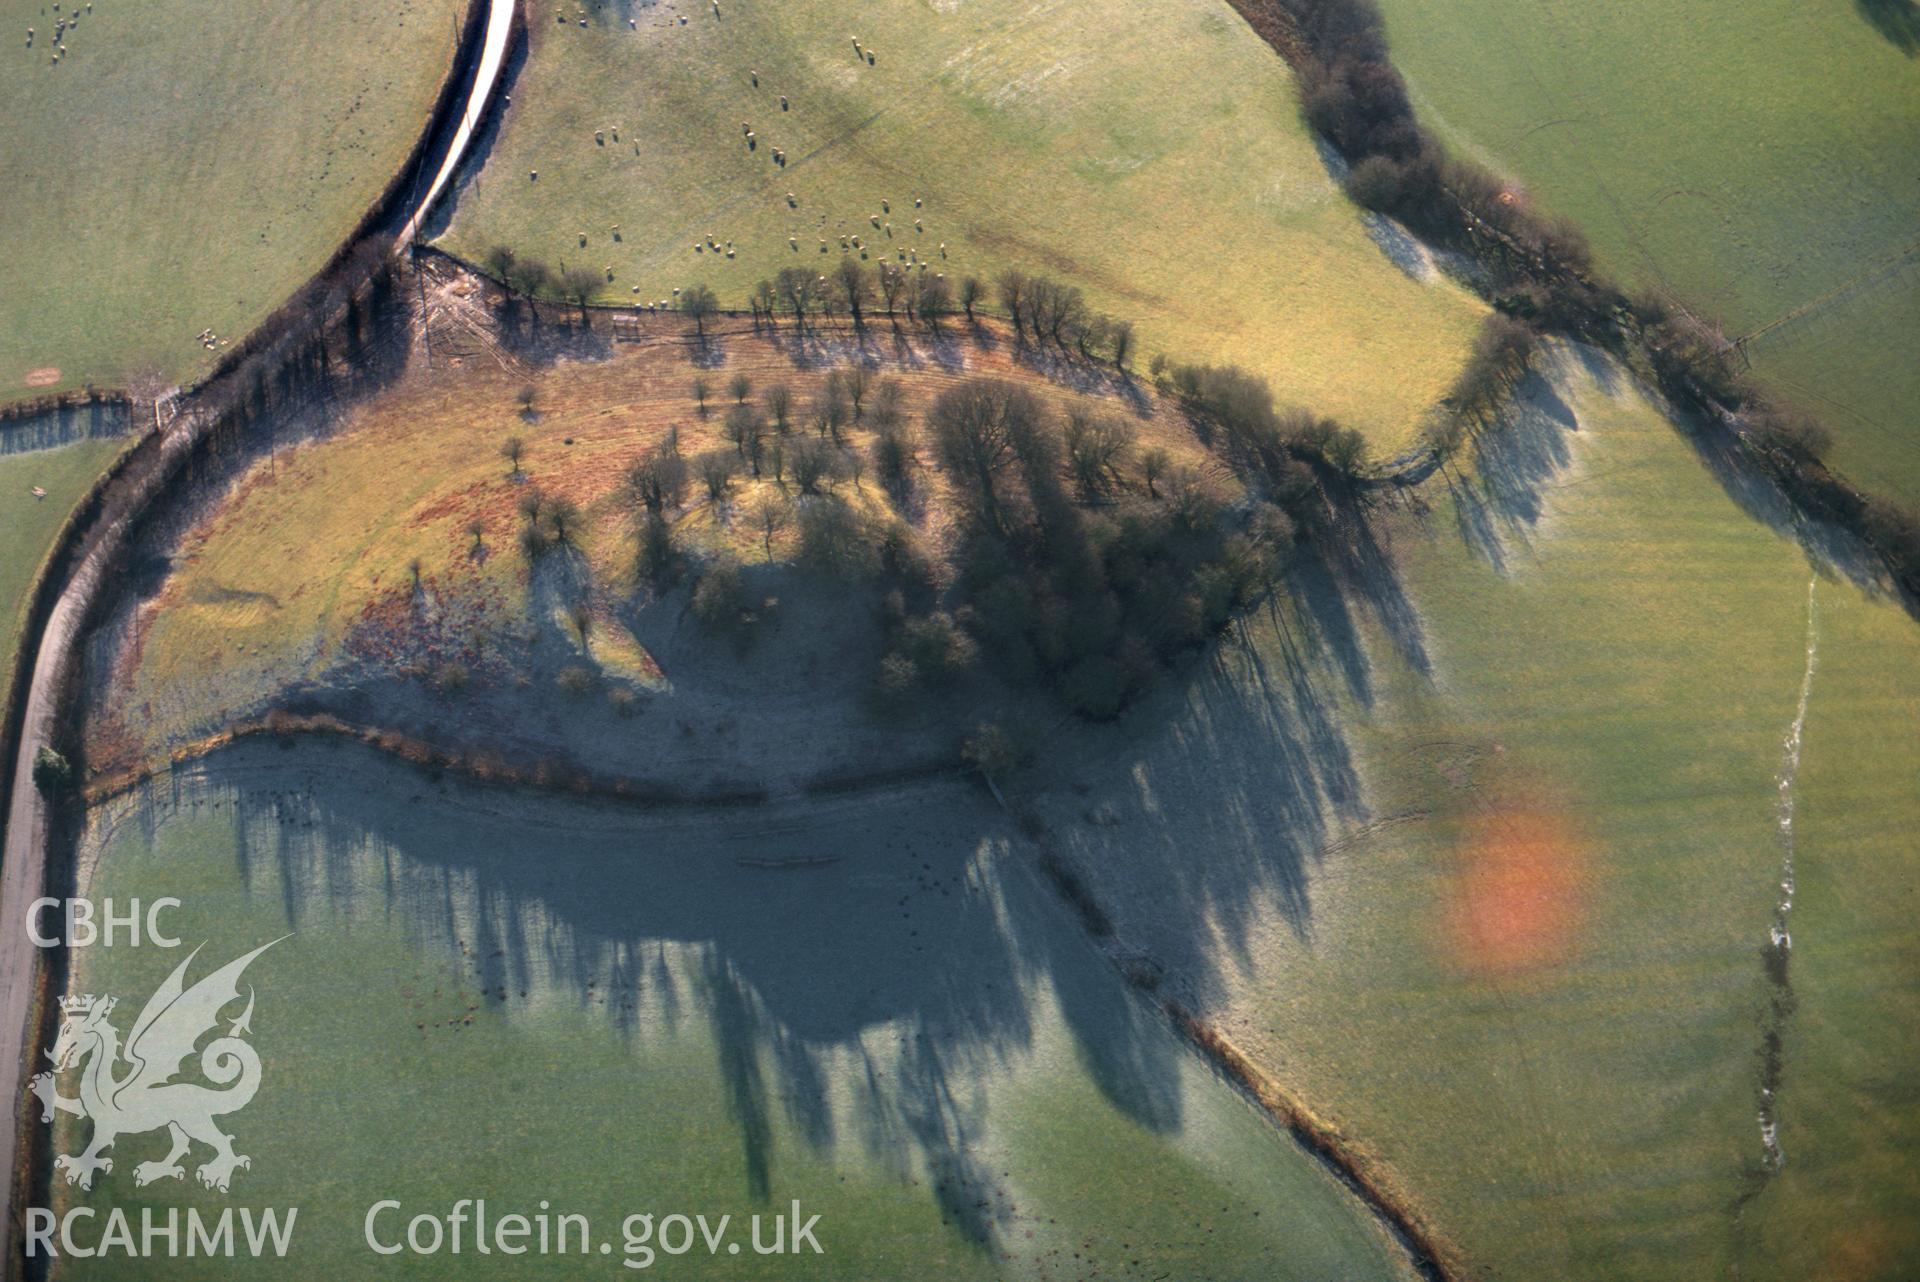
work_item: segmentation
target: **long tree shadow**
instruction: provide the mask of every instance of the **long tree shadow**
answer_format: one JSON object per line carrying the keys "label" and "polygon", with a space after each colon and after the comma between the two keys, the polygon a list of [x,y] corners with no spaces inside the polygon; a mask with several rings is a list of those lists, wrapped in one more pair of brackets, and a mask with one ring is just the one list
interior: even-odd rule
{"label": "long tree shadow", "polygon": [[1572,463],[1571,437],[1581,430],[1576,413],[1547,378],[1536,371],[1527,373],[1496,417],[1473,433],[1470,452],[1471,468],[1444,477],[1453,500],[1456,529],[1463,542],[1501,572],[1508,568],[1510,544],[1530,549],[1533,531],[1544,514],[1546,493]]}
{"label": "long tree shadow", "polygon": [[129,427],[129,413],[124,405],[102,401],[93,401],[85,404],[66,404],[17,420],[0,424],[0,456],[45,450],[85,440],[109,439],[125,435]]}
{"label": "long tree shadow", "polygon": [[1920,5],[1913,0],[1854,0],[1856,10],[1887,40],[1909,58],[1920,56]]}
{"label": "long tree shadow", "polygon": [[1920,613],[1920,603],[1898,591],[1883,560],[1863,539],[1839,525],[1807,515],[1782,489],[1779,483],[1763,469],[1728,426],[1707,422],[1669,406],[1662,408],[1705,469],[1744,513],[1800,547],[1814,571],[1843,578],[1867,594],[1897,599],[1910,614]]}
{"label": "long tree shadow", "polygon": [[882,797],[660,817],[425,779],[359,745],[241,743],[211,756],[188,777],[150,786],[137,805],[149,835],[178,814],[225,814],[245,894],[277,904],[290,929],[310,931],[357,919],[399,922],[418,946],[440,949],[470,967],[488,1006],[507,1018],[555,996],[604,1015],[645,1055],[649,1014],[674,1023],[702,1017],[716,1049],[715,1074],[742,1153],[749,1195],[763,1202],[781,1189],[775,1116],[821,1152],[859,1143],[881,1162],[899,1164],[902,1140],[948,1218],[983,1249],[1000,1241],[1015,1194],[981,1147],[996,1108],[994,1080],[1033,1051],[1043,1007],[1057,1007],[1085,1073],[1119,1110],[1156,1132],[1177,1129],[1183,1115],[1179,1044],[1153,1010],[1131,995],[1043,884],[1022,870],[1014,827],[980,792],[961,784],[934,784]]}

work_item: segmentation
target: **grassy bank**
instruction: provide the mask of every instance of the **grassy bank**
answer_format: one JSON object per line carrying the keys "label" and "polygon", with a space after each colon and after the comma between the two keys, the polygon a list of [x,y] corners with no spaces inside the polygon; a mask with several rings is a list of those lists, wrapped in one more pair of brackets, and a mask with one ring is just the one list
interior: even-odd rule
{"label": "grassy bank", "polygon": [[[829,332],[799,365],[787,330],[776,340],[731,321],[702,347],[675,316],[649,321],[645,341],[613,346],[594,362],[503,364],[481,351],[455,357],[364,404],[333,435],[263,457],[182,539],[180,564],[143,617],[91,730],[89,762],[112,769],[209,733],[305,687],[388,692],[397,701],[349,715],[390,727],[403,712],[423,737],[525,755],[531,744],[583,749],[591,735],[598,767],[638,774],[712,767],[817,774],[823,765],[786,730],[766,734],[764,756],[747,748],[772,701],[790,705],[794,723],[838,727],[826,753],[898,765],[864,701],[879,654],[878,602],[867,586],[794,580],[801,497],[795,481],[739,474],[716,503],[694,481],[671,516],[678,545],[701,558],[727,553],[747,567],[755,593],[782,601],[779,640],[714,652],[714,635],[685,619],[685,595],[655,594],[640,571],[628,468],[677,428],[685,457],[730,450],[724,434],[732,378],[748,379],[748,400],[763,411],[776,385],[791,391],[793,426],[781,446],[794,455],[819,434],[806,420],[835,360],[870,360],[874,377],[899,380],[901,411],[914,430],[913,496],[899,503],[871,472],[872,424],[848,424],[840,433],[869,472],[828,487],[855,512],[903,516],[930,556],[950,555],[958,538],[955,504],[921,420],[936,396],[973,374],[1014,378],[1056,410],[1120,416],[1177,462],[1205,463],[1204,452],[1178,415],[1149,396],[1133,404],[1110,385],[1082,393],[1017,361],[1000,328],[948,325],[945,335]],[[555,660],[646,693],[659,718],[744,722],[741,739],[695,751],[642,734],[605,697],[570,698],[554,686],[554,670],[500,662],[514,638],[533,633]],[[562,555],[531,563],[520,546],[520,501],[532,490],[575,502],[583,517]],[[788,496],[792,514],[770,538],[751,516],[758,498]],[[474,680],[465,693],[435,690],[432,667],[459,656]],[[588,603],[592,627],[583,645],[565,611],[578,600]],[[525,443],[517,473],[499,451],[510,436]],[[822,680],[849,697],[809,708]],[[509,715],[491,701],[526,689],[525,704]],[[690,395],[696,378],[712,385],[707,414]],[[565,707],[566,731],[540,729]],[[708,695],[730,701],[723,711],[701,705]]]}

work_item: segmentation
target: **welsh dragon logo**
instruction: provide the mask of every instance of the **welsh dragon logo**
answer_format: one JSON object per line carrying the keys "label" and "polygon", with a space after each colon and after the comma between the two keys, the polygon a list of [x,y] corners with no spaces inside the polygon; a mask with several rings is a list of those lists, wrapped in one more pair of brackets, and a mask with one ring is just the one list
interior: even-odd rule
{"label": "welsh dragon logo", "polygon": [[[166,1127],[172,1147],[161,1160],[140,1162],[133,1170],[136,1185],[185,1176],[181,1162],[195,1141],[214,1149],[213,1156],[199,1165],[195,1176],[207,1187],[227,1192],[234,1170],[251,1166],[251,1159],[234,1151],[231,1138],[213,1120],[241,1109],[254,1097],[262,1077],[259,1055],[243,1037],[249,1030],[255,1001],[249,986],[244,1011],[218,1036],[196,1051],[198,1041],[218,1026],[222,1010],[240,997],[239,980],[246,967],[278,939],[233,961],[187,988],[184,977],[199,948],[178,965],[143,1006],[123,1047],[109,1018],[117,1002],[111,997],[82,996],[61,999],[62,1022],[52,1049],[45,1052],[55,1070],[34,1075],[28,1088],[42,1103],[42,1122],[53,1120],[56,1111],[92,1120],[92,1137],[82,1153],[56,1155],[54,1165],[68,1183],[90,1190],[96,1170],[111,1173],[114,1161],[102,1153],[120,1137]],[[57,1091],[56,1074],[81,1063],[78,1097],[63,1097]],[[176,1079],[196,1053],[200,1075],[220,1089]]]}

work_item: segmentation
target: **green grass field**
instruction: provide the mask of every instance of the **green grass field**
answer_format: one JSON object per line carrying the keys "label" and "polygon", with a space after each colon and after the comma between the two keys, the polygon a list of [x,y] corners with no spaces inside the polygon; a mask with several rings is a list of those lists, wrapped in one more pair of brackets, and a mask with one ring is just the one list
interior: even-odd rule
{"label": "green grass field", "polygon": [[[661,1270],[694,1277],[1408,1278],[1392,1247],[1350,1195],[1178,1041],[1166,1021],[1125,989],[1051,895],[1006,849],[1008,823],[970,789],[947,788],[794,811],[647,817],[436,784],[362,748],[230,748],[148,794],[96,810],[82,893],[183,899],[174,920],[189,945],[209,940],[194,973],[292,930],[249,971],[265,1085],[227,1125],[254,1164],[234,1177],[237,1204],[301,1208],[288,1268],[302,1276],[581,1276],[621,1274],[619,1224],[629,1212],[731,1214],[743,1240],[747,1215],[785,1209],[792,1198],[820,1217],[821,1256],[659,1257]],[[541,1204],[589,1215],[613,1259],[452,1256],[377,1260],[361,1242],[365,1209],[383,1197],[443,1213],[455,1197],[486,1197],[494,1215]],[[56,1201],[106,1207],[212,1205],[192,1180],[134,1189],[128,1172],[163,1136],[124,1137],[115,1169],[86,1197],[56,1181]],[[129,1010],[185,953],[117,947],[76,957],[75,991],[116,992]],[[69,1261],[56,1278],[258,1276],[253,1261]],[[834,864],[795,871],[757,871],[746,860],[794,853],[794,823]]]}
{"label": "green grass field", "polygon": [[[444,246],[476,261],[500,243],[529,258],[611,271],[600,297],[615,302],[657,301],[694,282],[709,283],[726,307],[744,307],[752,284],[792,264],[824,271],[842,255],[841,238],[860,236],[871,259],[921,260],[954,279],[1013,265],[1080,284],[1095,307],[1138,322],[1143,346],[1189,360],[1241,362],[1270,377],[1281,395],[1364,427],[1383,450],[1402,446],[1455,373],[1482,307],[1440,276],[1422,284],[1391,264],[1332,181],[1302,124],[1287,67],[1219,0],[1140,6],[1112,0],[1051,9],[995,0],[957,5],[861,7],[745,0],[696,11],[591,3],[585,27],[542,10],[531,25],[531,52],[485,169],[461,196]],[[693,248],[712,235],[732,256]]]}
{"label": "green grass field", "polygon": [[[1120,904],[1120,937],[1173,962],[1215,1017],[1279,1077],[1381,1160],[1480,1276],[1596,1278],[1810,1277],[1905,1278],[1920,1264],[1914,1157],[1920,1146],[1910,1073],[1920,1001],[1920,953],[1912,933],[1912,817],[1920,807],[1920,637],[1903,611],[1823,573],[1813,588],[1815,667],[1792,794],[1798,884],[1779,1105],[1783,1172],[1762,1185],[1758,1094],[1769,985],[1761,962],[1781,871],[1780,776],[1807,664],[1809,565],[1797,547],[1736,507],[1666,422],[1628,391],[1616,399],[1573,372],[1560,390],[1579,430],[1540,423],[1491,456],[1472,491],[1437,486],[1432,517],[1394,533],[1397,581],[1340,609],[1313,594],[1194,683],[1157,727],[1061,770],[1118,809],[1106,829],[1078,821],[1089,801],[1061,787],[1057,812],[1097,890]],[[1735,1199],[1758,1189],[1736,1224]]]}
{"label": "green grass field", "polygon": [[[78,440],[45,449],[0,454],[0,549],[0,601],[6,604],[0,620],[0,690],[0,723],[7,717],[14,667],[29,606],[29,590],[63,522],[111,459],[126,445],[125,439],[108,437]],[[33,496],[35,487],[47,491],[44,499]]]}
{"label": "green grass field", "polygon": [[1920,499],[1920,372],[1908,338],[1920,324],[1920,258],[1913,251],[1920,215],[1920,93],[1912,59],[1863,16],[1868,5],[1841,2],[1675,5],[1643,0],[1605,6],[1489,0],[1443,5],[1424,0],[1384,0],[1396,63],[1410,80],[1421,115],[1451,145],[1521,180],[1538,203],[1583,225],[1607,269],[1636,286],[1665,286],[1739,337],[1847,286],[1855,287],[1751,345],[1754,369],[1777,390],[1831,422],[1839,439],[1833,462],[1868,486]]}
{"label": "green grass field", "polygon": [[208,329],[237,342],[323,264],[369,207],[412,148],[451,61],[457,0],[363,0],[286,10],[168,0],[131,4],[100,0],[61,39],[68,51],[54,64],[56,16],[42,0],[3,0],[6,53],[0,60],[0,168],[7,176],[0,212],[9,239],[0,274],[0,400],[94,384],[109,387],[146,368],[157,368],[173,381],[190,379],[217,359],[195,336]]}

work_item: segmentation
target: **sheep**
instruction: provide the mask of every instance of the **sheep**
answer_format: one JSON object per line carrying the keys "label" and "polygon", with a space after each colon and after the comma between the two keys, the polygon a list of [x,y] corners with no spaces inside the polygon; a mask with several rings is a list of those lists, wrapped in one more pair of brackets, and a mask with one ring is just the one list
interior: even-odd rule
{"label": "sheep", "polygon": [[881,202],[883,213],[890,213],[890,204],[888,200],[883,198]]}
{"label": "sheep", "polygon": [[790,248],[797,252],[797,238],[790,235],[789,240]]}
{"label": "sheep", "polygon": [[605,135],[603,130],[594,130],[594,139],[597,145],[605,146]]}
{"label": "sheep", "polygon": [[584,247],[587,243],[588,235],[584,230],[577,233],[578,241],[580,246]]}
{"label": "sheep", "polygon": [[793,192],[789,191],[786,194],[786,200],[789,206],[797,208],[797,200]]}
{"label": "sheep", "polygon": [[611,227],[611,236],[614,241],[619,242],[623,239],[619,224],[613,224]]}
{"label": "sheep", "polygon": [[629,22],[630,30],[637,30],[637,20],[630,17]]}
{"label": "sheep", "polygon": [[529,175],[530,181],[537,181],[538,173],[537,169],[531,169]]}
{"label": "sheep", "polygon": [[914,203],[915,208],[920,208],[923,202],[921,197],[915,196]]}
{"label": "sheep", "polygon": [[916,218],[914,222],[914,226],[917,233],[923,232],[922,220]]}
{"label": "sheep", "polygon": [[789,101],[787,95],[780,95],[780,105],[783,112],[789,110]]}
{"label": "sheep", "polygon": [[877,215],[870,215],[870,223],[877,229],[881,226],[881,218]]}

